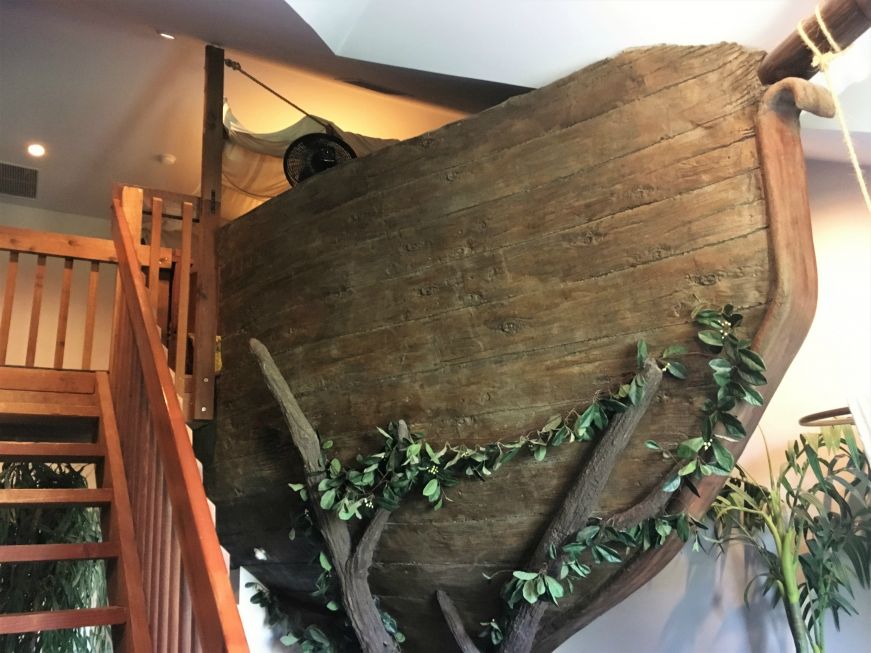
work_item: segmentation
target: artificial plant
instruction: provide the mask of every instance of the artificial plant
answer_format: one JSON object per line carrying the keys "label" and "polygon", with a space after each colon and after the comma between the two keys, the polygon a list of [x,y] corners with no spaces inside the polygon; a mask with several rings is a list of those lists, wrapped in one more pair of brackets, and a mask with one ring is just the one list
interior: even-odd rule
{"label": "artificial plant", "polygon": [[[104,561],[95,560],[68,560],[33,563],[0,564],[0,614],[90,608],[106,604],[106,578]],[[101,535],[99,510],[94,508],[65,507],[61,508],[0,508],[0,545],[35,544],[53,544],[100,541]],[[0,653],[107,653],[112,650],[111,635],[108,627],[90,627],[77,629],[54,630],[31,633],[0,635]],[[87,488],[87,481],[82,468],[64,463],[13,462],[4,464],[0,470],[0,487],[7,489],[58,489]]]}
{"label": "artificial plant", "polygon": [[786,450],[786,462],[775,475],[769,455],[769,488],[755,481],[742,468],[729,480],[710,510],[717,528],[717,541],[721,546],[730,541],[740,541],[756,549],[766,569],[748,583],[745,599],[752,586],[760,582],[763,593],[773,593],[774,604],[782,602],[797,653],[822,653],[825,649],[825,614],[830,612],[838,628],[841,613],[854,614],[852,580],[867,588],[871,579],[871,487],[868,458],[858,446],[850,427],[826,427],[822,432],[803,435]]}

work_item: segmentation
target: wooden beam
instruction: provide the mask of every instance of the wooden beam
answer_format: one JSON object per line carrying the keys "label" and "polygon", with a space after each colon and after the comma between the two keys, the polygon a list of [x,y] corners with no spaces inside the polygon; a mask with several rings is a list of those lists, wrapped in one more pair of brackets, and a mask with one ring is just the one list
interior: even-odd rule
{"label": "wooden beam", "polygon": [[48,562],[63,560],[89,560],[118,558],[118,545],[113,542],[85,542],[82,543],[48,544],[26,545],[12,545],[0,546],[0,564],[15,563]]}
{"label": "wooden beam", "polygon": [[[110,239],[88,237],[52,232],[47,232],[0,225],[0,250],[82,260],[117,263],[114,246]],[[172,262],[173,252],[171,248],[162,247],[159,251],[160,268],[169,268]],[[148,264],[150,255],[148,246],[137,245],[137,253],[140,264],[144,266]]]}
{"label": "wooden beam", "polygon": [[58,443],[11,441],[0,441],[0,461],[9,462],[42,461],[65,462],[95,462],[102,459],[105,453],[104,446],[92,443],[70,442]]}
{"label": "wooden beam", "polygon": [[[809,79],[819,70],[812,64],[813,54],[795,29],[791,34],[766,56],[760,65],[758,72],[760,80],[766,84],[772,84],[789,77]],[[832,36],[841,49],[845,49],[871,27],[871,0],[829,0],[820,4],[820,13]],[[806,35],[817,45],[821,52],[828,52],[832,50],[815,16],[812,15],[802,21]]]}
{"label": "wooden beam", "polygon": [[0,615],[0,634],[7,634],[78,628],[90,626],[98,626],[117,625],[125,623],[127,618],[127,611],[123,607],[112,606],[108,607],[45,612],[23,613]]}
{"label": "wooden beam", "polygon": [[5,390],[35,391],[48,392],[59,392],[75,394],[93,394],[95,389],[95,381],[93,373],[88,371],[68,370],[56,370],[16,367],[0,367],[0,389]]}
{"label": "wooden beam", "polygon": [[103,488],[97,489],[0,489],[0,506],[7,507],[54,507],[77,506],[101,506],[110,505],[112,498],[112,490]]}
{"label": "wooden beam", "polygon": [[221,212],[221,187],[223,140],[222,109],[223,105],[224,65],[224,50],[207,44],[205,52],[204,108],[201,177],[201,193],[202,197],[199,238],[199,251],[196,257],[197,275],[193,372],[194,383],[193,412],[194,419],[212,419],[214,408],[215,349],[217,330],[217,284],[215,250],[215,234],[219,224]]}

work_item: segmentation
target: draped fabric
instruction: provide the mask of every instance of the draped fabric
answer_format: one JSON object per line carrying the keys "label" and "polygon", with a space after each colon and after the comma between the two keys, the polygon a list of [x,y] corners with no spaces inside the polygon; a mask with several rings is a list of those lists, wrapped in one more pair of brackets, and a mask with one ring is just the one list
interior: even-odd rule
{"label": "draped fabric", "polygon": [[344,131],[332,122],[307,116],[283,129],[269,133],[256,133],[245,128],[233,114],[226,99],[223,106],[223,122],[227,135],[224,145],[222,168],[222,217],[226,220],[232,220],[246,213],[265,201],[291,188],[283,172],[283,155],[290,143],[302,136],[313,133],[326,133],[328,124],[335,135],[350,145],[359,158],[395,142],[395,140],[374,138]]}

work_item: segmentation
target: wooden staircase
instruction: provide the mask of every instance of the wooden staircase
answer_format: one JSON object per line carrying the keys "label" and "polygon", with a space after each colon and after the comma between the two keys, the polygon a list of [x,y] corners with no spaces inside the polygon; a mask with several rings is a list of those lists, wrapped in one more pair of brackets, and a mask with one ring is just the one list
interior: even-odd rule
{"label": "wooden staircase", "polygon": [[[0,434],[0,463],[23,462],[66,462],[94,465],[94,487],[82,489],[0,489],[0,508],[20,508],[97,507],[101,510],[102,541],[54,544],[25,544],[0,546],[0,564],[15,564],[67,560],[106,559],[109,606],[46,612],[0,615],[0,635],[92,626],[113,626],[113,640],[117,651],[152,651],[153,647],[149,629],[139,561],[118,431],[106,372],[84,372],[6,368],[0,372],[0,391],[3,428]],[[50,431],[55,435],[51,440],[33,441],[7,438],[27,438],[29,433]],[[74,441],[84,435],[90,436],[88,441]],[[45,388],[65,389],[46,392]]]}
{"label": "wooden staircase", "polygon": [[[0,635],[92,626],[111,626],[115,651],[186,653],[246,653],[248,649],[228,575],[229,557],[217,540],[214,505],[206,497],[202,482],[202,466],[193,454],[192,431],[186,422],[195,407],[210,415],[190,393],[192,364],[189,344],[192,278],[197,266],[191,251],[196,198],[178,197],[182,236],[180,249],[162,247],[160,232],[163,201],[154,191],[119,186],[113,206],[113,241],[0,228],[0,248],[9,251],[0,327],[0,465],[15,462],[73,463],[93,466],[93,482],[84,489],[0,489],[0,508],[85,506],[100,509],[102,541],[58,544],[23,544],[0,546],[0,565],[12,565],[65,560],[106,560],[108,605],[80,609],[20,614],[0,614]],[[74,263],[90,264],[82,357],[71,356],[72,314],[70,302]],[[57,327],[47,354],[40,328],[44,295],[53,257],[63,259]],[[96,290],[100,265],[116,265],[111,325],[100,325]],[[19,264],[29,255],[37,262],[30,311],[14,310]],[[29,323],[17,333],[26,333],[26,357],[15,365],[8,365],[16,350],[9,337],[16,332],[16,316],[29,316]],[[92,355],[102,345],[108,355],[108,370],[90,370]],[[140,245],[144,207],[150,211],[152,232],[149,244]],[[82,361],[81,369],[65,369],[71,357]],[[111,333],[108,343],[99,336]]]}

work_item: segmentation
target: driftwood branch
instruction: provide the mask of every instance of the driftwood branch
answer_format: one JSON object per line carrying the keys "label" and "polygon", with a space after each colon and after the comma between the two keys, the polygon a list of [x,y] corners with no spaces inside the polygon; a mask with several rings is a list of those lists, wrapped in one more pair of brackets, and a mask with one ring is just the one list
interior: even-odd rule
{"label": "driftwood branch", "polygon": [[481,653],[475,645],[465,629],[460,615],[456,607],[448,594],[441,590],[437,590],[436,596],[444,618],[456,642],[460,649],[461,653]]}
{"label": "driftwood branch", "polygon": [[331,511],[321,509],[318,485],[325,475],[324,465],[319,438],[297,402],[289,386],[265,346],[256,339],[250,339],[250,348],[259,364],[266,384],[278,403],[291,434],[292,440],[302,460],[306,475],[306,484],[318,526],[326,545],[341,592],[343,605],[364,653],[399,653],[399,648],[384,627],[368,583],[368,573],[377,544],[389,517],[389,511],[379,510],[367,527],[356,549],[352,547],[350,534],[346,524]]}
{"label": "driftwood branch", "polygon": [[[560,548],[568,537],[585,526],[593,514],[620,455],[630,441],[635,430],[652,403],[662,379],[662,373],[654,359],[647,359],[642,373],[644,391],[640,402],[614,418],[601,436],[592,453],[561,507],[550,523],[526,566],[527,570],[546,570],[554,576],[562,562],[561,556],[548,560],[547,551],[552,547]],[[506,628],[505,639],[501,649],[502,653],[528,653],[532,648],[540,622],[548,606],[546,601],[542,600],[532,604],[523,601]]]}

